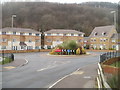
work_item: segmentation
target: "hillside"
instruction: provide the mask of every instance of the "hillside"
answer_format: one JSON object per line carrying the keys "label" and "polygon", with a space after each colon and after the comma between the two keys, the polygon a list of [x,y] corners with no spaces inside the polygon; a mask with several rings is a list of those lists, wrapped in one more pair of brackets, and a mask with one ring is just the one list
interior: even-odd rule
{"label": "hillside", "polygon": [[[97,2],[91,3],[73,4],[63,4],[57,3],[39,2],[18,2],[20,3],[14,2],[8,2],[10,3],[5,3],[2,8],[3,10],[3,27],[10,27],[11,25],[11,18],[12,14],[16,14],[17,16],[14,20],[14,26],[17,27],[33,28],[37,30],[41,30],[45,31],[53,28],[66,29],[75,29],[82,32],[86,33],[86,37],[87,36],[90,34],[94,27],[99,26],[105,25],[109,25],[113,24],[113,14],[109,13],[111,12],[109,11],[116,10],[117,4],[108,3],[104,3],[99,5]],[[112,5],[108,7],[108,4]],[[102,6],[103,5],[105,6]]]}

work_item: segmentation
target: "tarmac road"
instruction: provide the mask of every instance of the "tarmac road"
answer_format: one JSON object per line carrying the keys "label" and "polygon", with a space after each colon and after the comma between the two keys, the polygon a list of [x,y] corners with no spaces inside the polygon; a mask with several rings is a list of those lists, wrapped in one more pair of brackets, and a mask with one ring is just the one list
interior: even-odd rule
{"label": "tarmac road", "polygon": [[58,80],[66,75],[67,75],[73,72],[79,68],[84,67],[91,64],[96,63],[96,65],[99,61],[99,54],[100,56],[101,52],[91,52],[90,51],[91,55],[76,56],[52,56],[46,55],[49,53],[47,52],[39,52],[37,53],[23,53],[15,54],[15,58],[23,58],[29,61],[29,63],[27,65],[19,67],[17,67],[13,69],[6,71],[5,70],[2,74],[2,87],[5,88],[47,88],[49,87]]}

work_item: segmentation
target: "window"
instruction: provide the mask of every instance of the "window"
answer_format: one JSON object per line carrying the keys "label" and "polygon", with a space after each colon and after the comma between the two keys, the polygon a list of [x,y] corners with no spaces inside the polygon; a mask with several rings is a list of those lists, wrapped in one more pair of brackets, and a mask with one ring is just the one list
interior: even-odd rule
{"label": "window", "polygon": [[52,40],[51,39],[47,39],[47,42],[51,42]]}
{"label": "window", "polygon": [[96,33],[95,31],[94,36],[98,35],[97,31]]}
{"label": "window", "polygon": [[57,40],[57,42],[60,42],[60,40]]}
{"label": "window", "polygon": [[116,42],[114,38],[112,41],[112,42]]}
{"label": "window", "polygon": [[13,32],[13,35],[16,35],[16,32]]}
{"label": "window", "polygon": [[59,33],[57,33],[57,36],[59,36]]}
{"label": "window", "polygon": [[20,35],[24,35],[25,34],[21,32]]}
{"label": "window", "polygon": [[37,36],[39,36],[38,32],[36,35]]}
{"label": "window", "polygon": [[2,46],[1,49],[6,49],[6,46]]}
{"label": "window", "polygon": [[67,36],[67,34],[64,34],[64,36]]}
{"label": "window", "polygon": [[40,42],[40,40],[36,40],[36,42]]}
{"label": "window", "polygon": [[51,46],[47,46],[47,49],[51,49]]}
{"label": "window", "polygon": [[78,34],[78,36],[81,36],[81,34]]}
{"label": "window", "polygon": [[16,39],[13,39],[13,42],[16,42]]}
{"label": "window", "polygon": [[36,46],[35,49],[39,49],[39,46]]}
{"label": "window", "polygon": [[27,41],[30,42],[32,42],[32,40]]}
{"label": "window", "polygon": [[51,33],[47,33],[47,36],[51,36]]}
{"label": "window", "polygon": [[33,49],[33,46],[28,46],[27,48],[28,50]]}
{"label": "window", "polygon": [[74,36],[73,32],[71,35],[72,36]]}
{"label": "window", "polygon": [[81,39],[77,41],[79,42],[83,41],[81,40]]}
{"label": "window", "polygon": [[106,35],[106,32],[103,32],[102,35]]}
{"label": "window", "polygon": [[2,32],[2,35],[6,35],[6,32]]}
{"label": "window", "polygon": [[29,33],[29,35],[32,35],[32,33]]}
{"label": "window", "polygon": [[4,38],[3,37],[2,42],[6,42],[8,40]]}

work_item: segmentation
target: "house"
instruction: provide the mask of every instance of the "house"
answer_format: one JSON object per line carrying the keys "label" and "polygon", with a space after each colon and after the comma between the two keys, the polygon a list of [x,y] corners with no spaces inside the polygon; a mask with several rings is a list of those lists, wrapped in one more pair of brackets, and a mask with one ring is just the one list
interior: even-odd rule
{"label": "house", "polygon": [[0,43],[0,50],[22,50],[37,49],[41,49],[41,33],[32,29],[22,28],[12,28],[8,27],[6,28],[0,29],[0,38],[1,36]]}
{"label": "house", "polygon": [[50,49],[66,41],[70,40],[74,40],[79,44],[83,46],[83,41],[84,33],[74,30],[64,29],[54,29],[47,31],[43,34],[45,34],[44,47],[46,49]]}
{"label": "house", "polygon": [[112,25],[108,26],[105,26],[95,27],[93,31],[92,32],[89,37],[90,39],[90,48],[93,49],[116,49],[117,51],[118,47],[118,46],[117,42],[118,44],[117,37],[118,39],[118,34],[114,26]]}

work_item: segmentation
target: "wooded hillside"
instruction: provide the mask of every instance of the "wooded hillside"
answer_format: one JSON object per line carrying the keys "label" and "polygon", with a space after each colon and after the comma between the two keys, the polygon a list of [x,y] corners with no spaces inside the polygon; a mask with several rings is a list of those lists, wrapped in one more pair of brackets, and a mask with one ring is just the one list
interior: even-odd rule
{"label": "wooded hillside", "polygon": [[16,16],[18,17],[14,18],[14,26],[17,27],[33,28],[37,30],[44,30],[44,31],[55,28],[64,29],[75,29],[83,32],[86,33],[87,37],[90,34],[94,27],[99,26],[105,25],[109,25],[113,24],[113,14],[110,13],[110,11],[115,10],[117,10],[117,4],[109,3],[100,3],[94,2],[90,3],[74,4],[63,4],[57,3],[39,2],[7,2],[9,3],[4,3],[3,7],[2,5],[3,15],[3,27],[11,27],[11,18],[12,14],[16,14]]}

